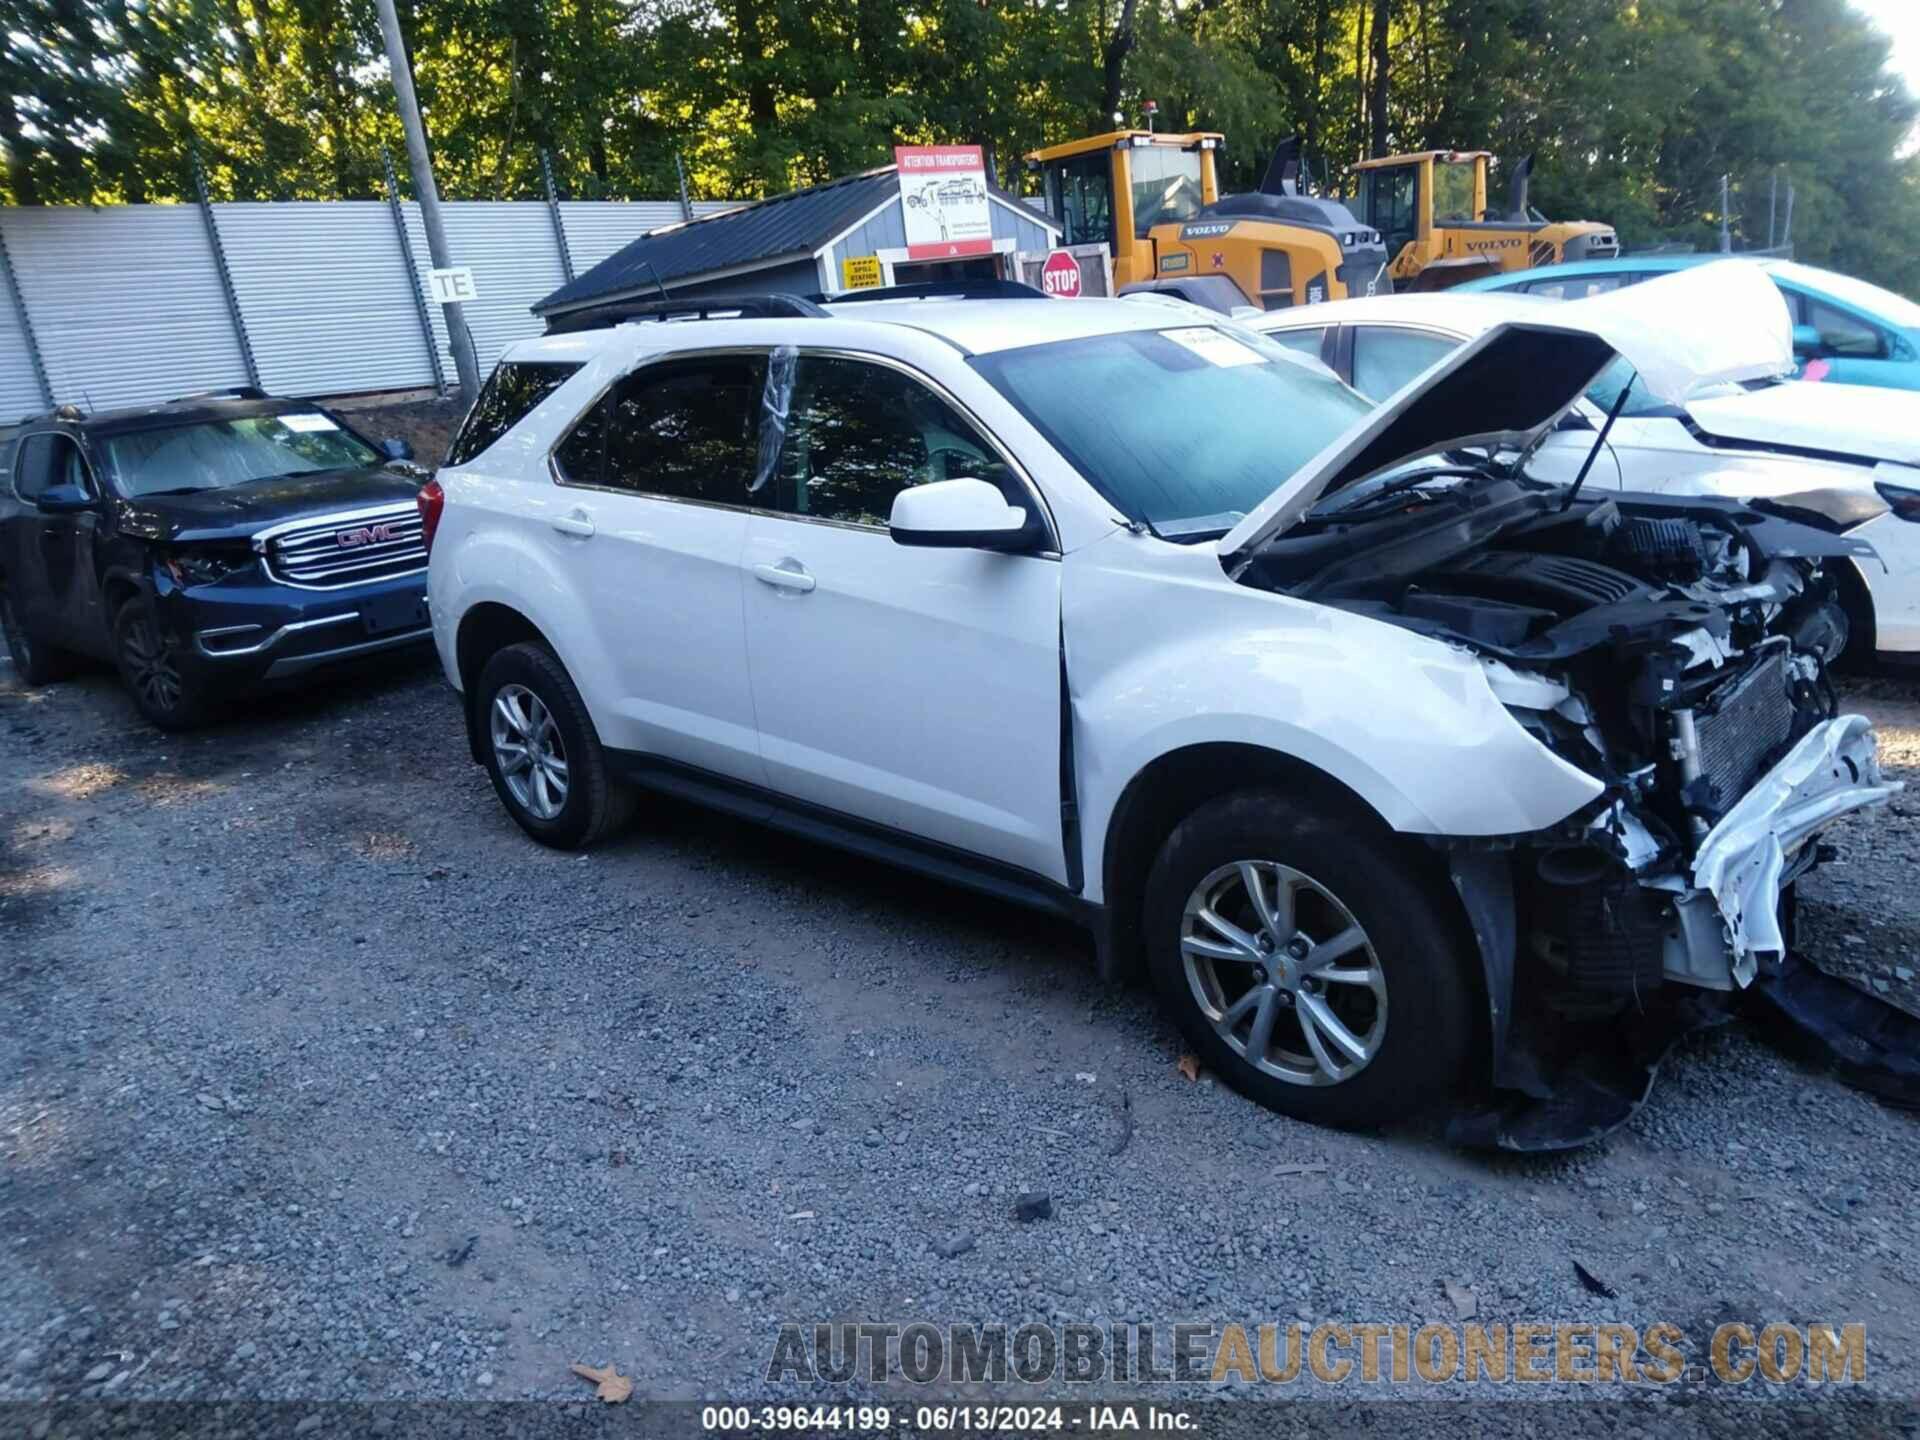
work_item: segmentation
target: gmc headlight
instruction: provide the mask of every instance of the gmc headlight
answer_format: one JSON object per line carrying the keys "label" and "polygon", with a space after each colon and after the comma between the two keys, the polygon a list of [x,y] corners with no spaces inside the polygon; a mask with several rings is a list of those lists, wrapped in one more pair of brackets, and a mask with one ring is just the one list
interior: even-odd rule
{"label": "gmc headlight", "polygon": [[250,567],[255,562],[251,550],[245,547],[205,546],[189,549],[175,550],[165,555],[162,562],[175,583],[183,587],[213,584],[240,570]]}

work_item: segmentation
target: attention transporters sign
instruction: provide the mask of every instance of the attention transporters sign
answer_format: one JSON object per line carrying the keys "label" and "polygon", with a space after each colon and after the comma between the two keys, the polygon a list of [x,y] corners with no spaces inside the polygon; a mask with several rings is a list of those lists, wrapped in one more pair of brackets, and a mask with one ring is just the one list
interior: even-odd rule
{"label": "attention transporters sign", "polygon": [[942,259],[992,253],[993,239],[982,149],[978,146],[895,147],[908,254],[913,260]]}

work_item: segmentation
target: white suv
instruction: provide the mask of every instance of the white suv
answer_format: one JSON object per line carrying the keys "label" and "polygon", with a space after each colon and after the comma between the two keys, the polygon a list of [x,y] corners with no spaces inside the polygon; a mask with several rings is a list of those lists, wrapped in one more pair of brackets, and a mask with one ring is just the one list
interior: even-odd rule
{"label": "white suv", "polygon": [[[1820,676],[1845,627],[1818,566],[1848,542],[1725,501],[1673,499],[1646,513],[1458,455],[1355,492],[1352,485],[1418,456],[1480,442],[1525,448],[1624,350],[1652,384],[1680,390],[1698,376],[1630,318],[1603,334],[1545,311],[1465,345],[1418,390],[1379,411],[1320,367],[1234,325],[1121,301],[1054,302],[1037,297],[817,304],[781,298],[713,307],[629,306],[508,352],[421,505],[431,543],[430,608],[447,678],[464,696],[471,746],[512,817],[539,842],[576,848],[606,836],[644,790],[666,791],[1085,921],[1109,974],[1142,964],[1205,1063],[1257,1099],[1302,1117],[1361,1125],[1408,1113],[1470,1080],[1508,1085],[1529,1067],[1514,1017],[1572,996],[1587,1012],[1642,1023],[1660,993],[1736,986],[1782,960],[1781,897],[1817,855],[1808,838],[1826,819],[1886,797],[1864,720],[1834,715]],[[1746,336],[1709,378],[1764,371],[1773,339]]]}

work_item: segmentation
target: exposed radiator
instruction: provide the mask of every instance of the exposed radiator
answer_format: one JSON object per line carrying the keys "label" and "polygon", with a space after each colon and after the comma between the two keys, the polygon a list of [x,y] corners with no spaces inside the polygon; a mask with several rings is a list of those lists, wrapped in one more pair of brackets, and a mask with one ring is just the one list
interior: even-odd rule
{"label": "exposed radiator", "polygon": [[1769,656],[1716,691],[1695,713],[1700,772],[1713,785],[1718,808],[1723,810],[1736,802],[1785,750],[1792,737],[1795,713],[1788,686],[1786,646],[1775,646]]}

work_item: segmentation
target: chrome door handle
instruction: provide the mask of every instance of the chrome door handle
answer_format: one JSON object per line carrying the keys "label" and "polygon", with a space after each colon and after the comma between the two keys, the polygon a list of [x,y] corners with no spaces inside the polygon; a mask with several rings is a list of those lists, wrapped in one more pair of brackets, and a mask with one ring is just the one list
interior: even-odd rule
{"label": "chrome door handle", "polygon": [[550,523],[553,529],[560,533],[581,538],[589,538],[595,534],[595,527],[592,520],[585,510],[577,508],[569,513],[553,517]]}
{"label": "chrome door handle", "polygon": [[754,573],[757,579],[772,586],[800,593],[807,593],[815,589],[816,581],[797,562],[789,560],[777,565],[771,564],[762,564],[754,566]]}

